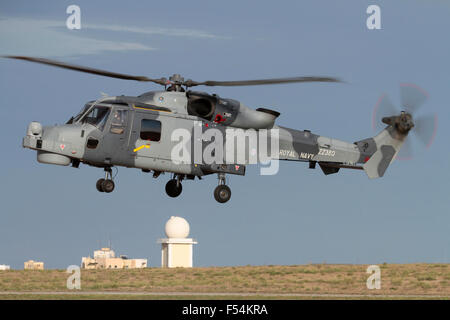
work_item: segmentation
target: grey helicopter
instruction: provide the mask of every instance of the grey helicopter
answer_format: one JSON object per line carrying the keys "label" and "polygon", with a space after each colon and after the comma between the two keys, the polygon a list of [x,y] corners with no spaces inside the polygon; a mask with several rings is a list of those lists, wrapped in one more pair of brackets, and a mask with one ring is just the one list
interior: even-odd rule
{"label": "grey helicopter", "polygon": [[[314,82],[340,83],[339,79],[331,77],[299,77],[234,81],[203,81],[185,80],[179,73],[167,78],[151,78],[112,72],[41,58],[22,56],[4,56],[4,58],[23,60],[91,74],[121,79],[155,83],[164,86],[164,90],[146,92],[138,96],[108,96],[87,102],[80,112],[61,125],[45,126],[36,121],[30,123],[23,141],[23,147],[37,151],[37,160],[41,163],[77,167],[81,164],[103,168],[105,175],[96,182],[98,192],[111,193],[115,187],[112,169],[118,167],[137,168],[158,178],[164,172],[172,175],[165,188],[168,197],[177,197],[182,193],[182,180],[195,180],[211,174],[217,174],[218,184],[214,191],[214,198],[220,203],[226,203],[231,197],[231,190],[226,182],[226,174],[244,176],[251,151],[247,145],[242,150],[245,155],[241,160],[225,161],[189,161],[182,163],[173,160],[173,150],[177,142],[172,139],[174,130],[182,128],[189,132],[198,130],[202,133],[209,129],[224,132],[230,129],[238,129],[245,133],[265,130],[269,132],[267,139],[272,138],[271,132],[276,128],[278,149],[271,157],[278,160],[306,162],[312,170],[318,164],[325,175],[338,173],[341,168],[363,170],[369,178],[382,177],[399,152],[409,133],[413,128],[422,129],[417,131],[420,137],[432,126],[429,117],[414,119],[413,115],[425,100],[424,96],[408,89],[402,90],[402,111],[398,112],[387,97],[381,101],[379,111],[384,128],[375,136],[354,142],[347,142],[314,134],[308,130],[299,130],[278,126],[275,122],[280,112],[264,108],[253,109],[236,100],[198,91],[191,91],[192,86],[243,86]],[[205,141],[200,141],[201,152],[209,147]],[[236,143],[235,148],[246,142],[241,140]],[[188,147],[195,148],[195,142],[190,141]],[[218,140],[224,145],[225,140]]]}

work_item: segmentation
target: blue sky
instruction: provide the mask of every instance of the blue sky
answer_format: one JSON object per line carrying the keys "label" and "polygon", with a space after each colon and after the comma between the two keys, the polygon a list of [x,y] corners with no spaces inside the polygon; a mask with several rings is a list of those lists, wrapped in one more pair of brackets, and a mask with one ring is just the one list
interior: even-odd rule
{"label": "blue sky", "polygon": [[[164,235],[164,224],[172,214],[185,217],[191,225],[191,234],[199,243],[194,250],[194,264],[198,266],[326,263],[364,263],[450,262],[450,228],[449,201],[450,157],[446,122],[449,118],[450,58],[450,5],[445,1],[356,1],[216,1],[130,2],[125,5],[122,1],[1,1],[0,6],[0,54],[36,55],[119,72],[157,77],[178,73],[196,80],[231,80],[287,76],[318,75],[336,76],[346,80],[346,84],[303,84],[215,89],[207,91],[239,100],[252,107],[269,107],[281,112],[278,124],[348,141],[356,141],[374,135],[371,125],[372,111],[379,97],[386,92],[398,106],[400,83],[413,83],[428,91],[429,97],[420,114],[437,113],[439,125],[433,145],[427,150],[417,144],[414,160],[393,162],[383,179],[369,180],[362,171],[344,171],[329,177],[300,163],[282,163],[280,171],[276,176],[260,176],[258,167],[249,167],[245,177],[229,177],[233,198],[224,206],[215,202],[212,193],[217,181],[213,175],[201,181],[186,181],[180,198],[170,199],[164,192],[167,174],[156,179],[135,169],[120,168],[114,193],[106,195],[96,192],[95,181],[103,175],[102,170],[83,166],[78,169],[38,164],[35,153],[20,146],[27,124],[34,120],[47,124],[63,123],[89,100],[100,98],[100,93],[134,95],[159,88],[153,85],[94,76],[18,61],[0,60],[0,107],[2,146],[0,173],[0,263],[22,269],[25,259],[43,260],[48,268],[61,268],[80,263],[82,257],[110,240],[118,253],[138,258],[148,258],[151,266],[160,266],[160,249],[156,241]],[[66,9],[71,3],[81,6],[82,30],[69,30],[65,27]],[[369,4],[380,4],[382,30],[366,29],[366,9]]]}

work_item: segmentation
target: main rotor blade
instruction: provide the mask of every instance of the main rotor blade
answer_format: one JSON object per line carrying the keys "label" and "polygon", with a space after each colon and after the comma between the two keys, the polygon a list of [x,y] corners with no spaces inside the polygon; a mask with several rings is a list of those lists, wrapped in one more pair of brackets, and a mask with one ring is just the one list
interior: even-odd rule
{"label": "main rotor blade", "polygon": [[414,114],[421,107],[428,97],[427,93],[424,90],[417,86],[412,84],[401,84],[400,88],[401,100],[402,105],[408,113]]}
{"label": "main rotor blade", "polygon": [[426,115],[416,118],[418,119],[414,120],[415,126],[412,130],[423,144],[428,148],[432,144],[437,128],[437,115]]}
{"label": "main rotor blade", "polygon": [[92,68],[75,65],[70,64],[54,60],[24,56],[3,56],[1,57],[12,59],[23,60],[57,67],[87,73],[109,77],[127,80],[131,80],[149,82],[153,82],[158,84],[165,85],[167,81],[165,78],[157,79],[153,79],[143,76],[136,76],[118,73]]}
{"label": "main rotor blade", "polygon": [[319,77],[309,76],[307,77],[299,77],[281,78],[267,79],[251,80],[229,81],[209,81],[211,80],[200,82],[189,80],[185,81],[184,85],[190,87],[199,85],[212,86],[247,86],[258,85],[279,84],[288,83],[311,82],[343,82],[337,78],[327,77]]}

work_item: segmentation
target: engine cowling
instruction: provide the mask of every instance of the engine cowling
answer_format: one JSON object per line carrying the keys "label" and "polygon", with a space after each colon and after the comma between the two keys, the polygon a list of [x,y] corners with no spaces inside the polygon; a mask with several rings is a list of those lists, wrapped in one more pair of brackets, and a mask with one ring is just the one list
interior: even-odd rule
{"label": "engine cowling", "polygon": [[188,114],[200,117],[206,120],[215,122],[222,125],[246,129],[267,129],[272,128],[276,119],[280,114],[279,112],[264,108],[252,109],[244,105],[237,100],[222,98],[216,95],[210,95],[206,93],[196,92],[187,92],[188,102],[187,108]]}

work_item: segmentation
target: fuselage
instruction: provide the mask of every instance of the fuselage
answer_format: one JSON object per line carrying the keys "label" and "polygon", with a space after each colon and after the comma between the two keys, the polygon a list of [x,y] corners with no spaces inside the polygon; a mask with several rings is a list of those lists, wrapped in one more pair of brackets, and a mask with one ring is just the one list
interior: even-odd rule
{"label": "fuselage", "polygon": [[[149,170],[197,176],[218,172],[241,174],[245,174],[245,165],[262,161],[260,155],[265,152],[265,158],[296,161],[343,166],[356,167],[371,155],[371,151],[364,152],[360,145],[320,136],[310,132],[277,126],[274,121],[280,113],[267,109],[250,109],[238,101],[198,92],[180,92],[154,91],[135,97],[122,96],[108,97],[87,103],[81,112],[63,125],[42,127],[37,123],[30,124],[22,146],[38,151],[38,161],[52,164],[77,166],[81,163],[99,167],[121,166]],[[181,151],[189,154],[177,159]],[[228,144],[233,140],[231,152]],[[223,152],[217,151],[222,144]],[[226,151],[233,153],[232,159]]]}

